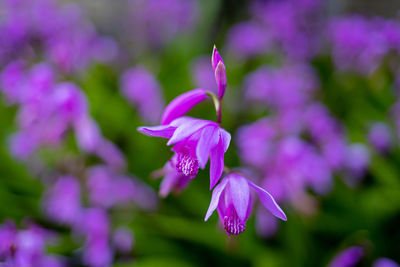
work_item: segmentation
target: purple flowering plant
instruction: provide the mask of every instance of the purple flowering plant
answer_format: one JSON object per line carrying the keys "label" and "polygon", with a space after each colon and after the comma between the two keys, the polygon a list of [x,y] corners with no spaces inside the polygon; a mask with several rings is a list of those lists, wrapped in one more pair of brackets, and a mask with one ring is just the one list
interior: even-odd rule
{"label": "purple flowering plant", "polygon": [[[149,127],[139,127],[138,131],[149,136],[160,137],[169,139],[167,144],[175,154],[160,172],[165,176],[161,184],[160,195],[165,197],[171,190],[180,191],[186,187],[190,179],[195,178],[200,168],[204,169],[210,158],[210,190],[214,188],[210,205],[205,220],[206,222],[217,207],[221,222],[228,235],[237,235],[243,232],[252,208],[252,199],[250,188],[256,189],[261,203],[274,215],[282,220],[286,220],[286,216],[274,199],[267,191],[247,179],[246,175],[240,174],[224,165],[224,154],[228,150],[231,138],[231,134],[222,128],[222,104],[227,84],[227,78],[225,64],[216,47],[214,46],[211,58],[211,65],[214,71],[214,75],[218,90],[217,95],[201,88],[192,90],[177,97],[169,103],[162,114],[161,125]],[[191,109],[209,97],[213,100],[216,112],[216,122],[184,116]],[[225,175],[221,182],[217,185],[224,173]]]}

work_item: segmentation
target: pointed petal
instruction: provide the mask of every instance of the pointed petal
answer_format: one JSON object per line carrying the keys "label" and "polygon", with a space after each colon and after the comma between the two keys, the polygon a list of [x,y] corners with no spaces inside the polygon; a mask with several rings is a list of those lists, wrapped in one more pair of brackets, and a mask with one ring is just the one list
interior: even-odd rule
{"label": "pointed petal", "polygon": [[223,172],[224,168],[224,155],[223,146],[221,142],[221,140],[216,147],[215,147],[211,150],[210,159],[210,190],[216,185],[219,180]]}
{"label": "pointed petal", "polygon": [[218,96],[221,100],[223,98],[227,84],[227,79],[225,66],[223,62],[221,61],[220,61],[217,66],[215,70],[215,79],[217,84],[218,90]]}
{"label": "pointed petal", "polygon": [[207,126],[209,127],[206,127],[202,130],[200,138],[196,148],[196,155],[199,162],[201,168],[204,168],[208,160],[209,155],[212,148],[216,146],[218,144],[219,140],[218,128],[211,126]]}
{"label": "pointed petal", "polygon": [[215,73],[217,67],[219,62],[220,62],[224,63],[222,59],[222,58],[217,50],[215,45],[214,44],[213,51],[211,61],[214,72]]}
{"label": "pointed petal", "polygon": [[162,117],[161,124],[164,125],[168,124],[175,119],[184,115],[195,106],[205,100],[207,96],[205,90],[200,88],[201,89],[195,89],[185,93],[179,96],[170,102],[165,109]]}
{"label": "pointed petal", "polygon": [[225,179],[218,185],[217,185],[213,191],[211,201],[208,209],[204,220],[207,221],[217,207],[218,205],[221,194],[225,188],[227,184],[228,180],[226,179]]}
{"label": "pointed petal", "polygon": [[221,128],[220,129],[220,135],[223,146],[223,147],[224,152],[226,152],[229,146],[231,140],[231,136],[230,133],[225,130]]}
{"label": "pointed petal", "polygon": [[210,124],[212,123],[210,121],[195,119],[190,119],[180,125],[175,131],[170,139],[167,143],[167,145],[171,145],[183,140],[187,138],[197,131]]}
{"label": "pointed petal", "polygon": [[160,185],[159,195],[164,198],[165,197],[170,193],[173,188],[174,184],[176,183],[177,175],[173,173],[170,173],[165,175]]}
{"label": "pointed petal", "polygon": [[259,196],[259,198],[264,207],[268,209],[272,214],[281,219],[285,221],[287,220],[285,213],[284,213],[280,207],[276,202],[272,196],[267,191],[260,187],[249,181],[249,185],[253,187],[257,192]]}
{"label": "pointed petal", "polygon": [[137,129],[139,132],[149,136],[160,137],[167,138],[171,138],[173,135],[176,129],[177,128],[169,125],[159,125],[161,126],[145,127],[138,127]]}
{"label": "pointed petal", "polygon": [[245,221],[247,217],[247,213],[250,202],[249,203],[250,197],[250,192],[248,182],[246,179],[240,176],[235,174],[232,174],[225,178],[230,180],[229,181],[229,185],[228,189],[230,194],[231,200],[238,215],[239,219],[243,222]]}

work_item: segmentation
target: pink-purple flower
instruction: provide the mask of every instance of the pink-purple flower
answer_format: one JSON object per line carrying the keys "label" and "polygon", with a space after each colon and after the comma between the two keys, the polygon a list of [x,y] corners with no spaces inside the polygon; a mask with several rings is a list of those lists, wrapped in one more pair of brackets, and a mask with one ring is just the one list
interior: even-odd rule
{"label": "pink-purple flower", "polygon": [[199,168],[204,168],[210,157],[210,188],[213,188],[220,178],[224,168],[224,154],[228,149],[231,137],[229,133],[223,129],[216,123],[211,121],[186,117],[181,117],[174,120],[170,124],[151,127],[139,127],[137,131],[150,136],[169,138],[167,145],[173,145],[172,149],[177,155],[176,171],[192,178],[197,175]]}
{"label": "pink-purple flower", "polygon": [[261,203],[267,209],[275,216],[283,220],[287,220],[286,215],[275,201],[273,197],[265,190],[251,182],[241,175],[235,173],[231,173],[224,178],[219,185],[214,188],[210,205],[205,218],[205,222],[217,208],[220,219],[223,224],[224,228],[228,235],[237,235],[243,232],[245,229],[246,222],[251,212],[253,199],[250,190],[250,188],[254,189],[258,195]]}

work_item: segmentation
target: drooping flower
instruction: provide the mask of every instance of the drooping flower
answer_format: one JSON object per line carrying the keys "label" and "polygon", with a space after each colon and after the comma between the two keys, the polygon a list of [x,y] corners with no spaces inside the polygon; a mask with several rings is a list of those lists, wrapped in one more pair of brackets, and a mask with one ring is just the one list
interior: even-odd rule
{"label": "drooping flower", "polygon": [[181,117],[174,120],[170,124],[151,127],[139,127],[137,131],[150,136],[169,138],[167,145],[174,145],[172,149],[177,155],[176,171],[185,175],[194,178],[198,172],[199,168],[204,168],[210,156],[210,188],[213,188],[220,178],[224,168],[224,154],[228,149],[231,137],[229,133],[223,129],[216,123],[211,121],[186,117]]}
{"label": "drooping flower", "polygon": [[371,144],[377,151],[383,153],[387,151],[389,149],[392,142],[392,135],[390,129],[387,124],[386,124],[382,122],[378,122],[373,125],[370,129],[368,137]]}
{"label": "drooping flower", "polygon": [[332,260],[328,266],[331,267],[352,267],[356,265],[361,259],[364,255],[364,252],[362,248],[358,246],[352,246],[354,247],[350,247],[336,255],[333,260]]}
{"label": "drooping flower", "polygon": [[250,187],[256,191],[263,206],[271,212],[275,216],[283,220],[287,220],[285,214],[269,193],[265,190],[251,182],[239,174],[231,173],[224,178],[220,184],[216,186],[212,194],[212,197],[209,208],[205,217],[206,222],[216,208],[223,224],[224,228],[228,235],[237,235],[243,232],[245,229],[246,222],[250,214],[252,207],[252,199],[250,191]]}
{"label": "drooping flower", "polygon": [[134,244],[134,237],[132,231],[128,228],[123,227],[119,227],[113,232],[113,236],[112,240],[115,248],[119,251],[123,253],[129,253],[131,250]]}
{"label": "drooping flower", "polygon": [[139,115],[148,123],[156,124],[160,119],[160,118],[164,104],[164,101],[160,84],[152,74],[142,66],[138,66],[125,71],[120,80],[120,85],[122,93],[129,102],[136,107],[137,107]]}
{"label": "drooping flower", "polygon": [[60,223],[64,223],[70,225],[74,225],[77,221],[82,212],[81,195],[81,189],[78,181],[73,176],[67,175],[59,178],[55,184],[49,189],[44,199],[44,207],[47,214],[50,218]]}
{"label": "drooping flower", "polygon": [[376,260],[375,260],[372,266],[373,267],[399,267],[399,265],[394,261],[388,258],[380,258]]}

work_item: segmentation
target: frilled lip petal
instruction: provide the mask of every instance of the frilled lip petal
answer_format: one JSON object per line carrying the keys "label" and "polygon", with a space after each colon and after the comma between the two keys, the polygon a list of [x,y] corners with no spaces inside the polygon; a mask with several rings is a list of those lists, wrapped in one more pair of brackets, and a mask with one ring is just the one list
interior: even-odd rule
{"label": "frilled lip petal", "polygon": [[175,119],[180,117],[184,115],[195,106],[205,100],[207,96],[205,89],[198,88],[200,89],[195,89],[187,92],[177,97],[168,104],[163,113],[162,117],[161,124],[164,125],[171,123]]}
{"label": "frilled lip petal", "polygon": [[238,175],[232,174],[231,173],[231,177],[229,180],[229,187],[231,199],[238,216],[241,221],[243,222],[248,218],[250,209],[248,208],[250,203],[250,191],[248,183],[248,181],[244,178]]}
{"label": "frilled lip petal", "polygon": [[139,132],[149,136],[160,137],[167,138],[171,138],[173,135],[176,129],[176,127],[168,125],[159,125],[161,126],[143,127],[138,127],[137,129]]}
{"label": "frilled lip petal", "polygon": [[287,218],[285,214],[280,207],[276,202],[272,196],[267,191],[260,187],[249,181],[248,180],[248,184],[256,190],[258,194],[260,200],[264,207],[268,209],[273,215],[285,221],[287,220]]}
{"label": "frilled lip petal", "polygon": [[217,185],[213,191],[211,201],[208,209],[204,220],[207,221],[217,207],[219,202],[220,197],[228,182],[228,181],[229,180],[225,179],[218,185]]}

